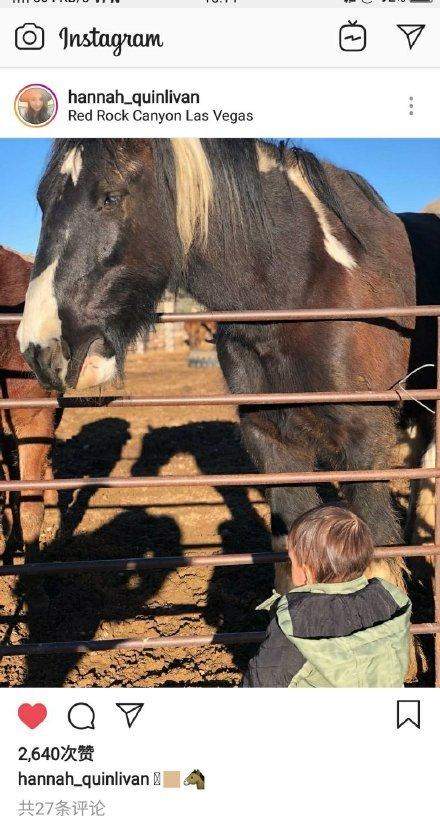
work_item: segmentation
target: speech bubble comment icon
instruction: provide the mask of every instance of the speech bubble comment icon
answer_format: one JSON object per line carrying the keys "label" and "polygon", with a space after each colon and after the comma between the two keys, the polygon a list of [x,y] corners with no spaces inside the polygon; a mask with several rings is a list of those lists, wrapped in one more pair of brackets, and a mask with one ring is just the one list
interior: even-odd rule
{"label": "speech bubble comment icon", "polygon": [[94,729],[95,713],[93,709],[89,704],[81,702],[73,705],[69,710],[68,715],[68,720],[72,727],[79,730]]}

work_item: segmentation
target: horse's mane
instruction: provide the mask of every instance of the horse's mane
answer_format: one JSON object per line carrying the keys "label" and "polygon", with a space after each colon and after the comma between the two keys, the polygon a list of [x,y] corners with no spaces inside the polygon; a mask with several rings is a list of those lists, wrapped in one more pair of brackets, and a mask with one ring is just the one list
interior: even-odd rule
{"label": "horse's mane", "polygon": [[56,139],[38,189],[38,200],[51,196],[66,154],[73,149],[81,147],[89,165],[99,167],[105,175],[106,170],[135,170],[141,168],[146,144],[151,148],[158,192],[164,207],[176,218],[185,255],[194,241],[204,244],[208,237],[208,215],[214,209],[220,237],[223,237],[226,246],[230,246],[237,229],[246,235],[251,231],[269,236],[271,231],[262,193],[261,177],[258,169],[257,142],[250,139],[202,139],[176,139]]}
{"label": "horse's mane", "polygon": [[[342,202],[332,186],[324,164],[311,152],[282,141],[278,147],[283,165],[289,165],[294,161],[299,168],[303,176],[321,203],[325,205],[342,223],[350,234],[361,244],[363,243]],[[389,213],[387,205],[370,183],[359,174],[353,171],[345,170],[345,172],[371,204],[384,213]]]}
{"label": "horse's mane", "polygon": [[[152,152],[157,185],[164,207],[169,207],[169,215],[176,217],[184,254],[193,246],[206,244],[209,231],[209,215],[214,210],[216,227],[226,247],[232,247],[238,229],[245,237],[259,235],[267,246],[271,246],[272,223],[263,194],[259,160],[262,151],[281,168],[296,165],[319,201],[335,215],[358,242],[362,243],[355,226],[333,186],[325,166],[314,154],[297,146],[250,139],[183,139],[61,139],[55,141],[47,167],[40,183],[39,196],[50,195],[54,180],[68,151],[81,146],[92,166],[100,167],[105,175],[106,169],[135,171],[142,166],[143,151],[147,142]],[[373,206],[388,213],[386,205],[371,185],[355,172],[344,171]]]}
{"label": "horse's mane", "polygon": [[169,191],[177,213],[177,221],[184,250],[188,251],[194,240],[203,246],[207,242],[209,230],[209,214],[214,212],[218,240],[223,243],[223,251],[226,255],[234,245],[234,236],[238,233],[247,239],[250,235],[264,237],[269,241],[272,232],[270,218],[264,199],[261,176],[258,166],[257,142],[250,139],[186,139],[164,140],[151,140],[155,164],[159,172],[158,185],[165,185],[164,192]]}
{"label": "horse's mane", "polygon": [[389,212],[388,206],[382,197],[371,183],[370,183],[361,175],[353,171],[346,171],[350,177],[361,191],[372,204],[380,210],[386,213]]}

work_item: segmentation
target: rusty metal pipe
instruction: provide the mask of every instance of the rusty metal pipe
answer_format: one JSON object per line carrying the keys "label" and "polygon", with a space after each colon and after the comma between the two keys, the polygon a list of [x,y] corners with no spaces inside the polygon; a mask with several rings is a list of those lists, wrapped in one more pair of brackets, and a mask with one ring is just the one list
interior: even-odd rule
{"label": "rusty metal pipe", "polygon": [[308,484],[388,481],[399,479],[410,479],[418,480],[440,476],[440,468],[398,468],[400,469],[357,471],[296,472],[256,474],[206,475],[183,476],[171,475],[148,477],[91,477],[45,480],[0,480],[0,491],[14,491],[31,490],[42,491],[52,488],[59,490],[73,490],[78,488],[91,487],[123,488],[128,487],[136,488],[194,487],[208,486],[212,487],[223,486],[234,487],[241,486],[296,485]]}
{"label": "rusty metal pipe", "polygon": [[79,654],[100,651],[127,649],[143,650],[152,649],[192,647],[202,647],[216,645],[229,645],[255,643],[262,641],[265,634],[260,632],[245,632],[241,633],[225,633],[202,636],[180,637],[161,637],[141,639],[122,639],[75,641],[9,645],[0,647],[0,656],[29,655],[74,653]]}
{"label": "rusty metal pipe", "polygon": [[[265,632],[254,632],[222,633],[207,635],[183,637],[161,637],[141,639],[121,639],[54,642],[0,646],[0,656],[56,654],[71,653],[80,654],[98,651],[123,650],[128,649],[141,650],[179,648],[196,648],[214,646],[227,646],[244,644],[259,643],[265,639]],[[411,625],[411,633],[422,635],[435,635],[440,632],[440,625],[427,623]]]}
{"label": "rusty metal pipe", "polygon": [[[157,570],[171,570],[186,567],[193,567],[210,568],[219,566],[224,567],[234,567],[271,564],[287,561],[288,557],[287,552],[265,552],[189,557],[185,556],[173,557],[151,557],[108,559],[88,561],[56,562],[49,563],[41,562],[29,563],[21,565],[8,565],[0,566],[0,576],[10,575],[21,576],[106,573],[111,572],[145,572]],[[375,558],[388,558],[396,556],[407,557],[424,557],[440,555],[440,548],[433,545],[409,546],[389,546],[375,549]]]}
{"label": "rusty metal pipe", "polygon": [[105,397],[59,397],[14,399],[10,398],[0,398],[0,410],[44,408],[91,408],[159,406],[166,407],[200,405],[239,405],[316,404],[371,403],[380,402],[389,403],[413,400],[432,401],[440,398],[440,389],[408,390],[400,392],[397,388],[385,391],[343,392],[261,393],[193,396],[157,397]]}
{"label": "rusty metal pipe", "polygon": [[22,313],[5,313],[0,315],[0,325],[5,325],[19,323],[22,317]]}
{"label": "rusty metal pipe", "polygon": [[[440,305],[425,306],[360,308],[332,308],[310,309],[278,310],[236,311],[187,313],[157,313],[157,321],[161,323],[172,323],[190,321],[196,322],[213,321],[222,323],[233,322],[265,322],[327,320],[358,320],[380,318],[412,316],[427,316],[438,317],[440,313]],[[0,324],[17,323],[21,320],[21,313],[0,315]]]}
{"label": "rusty metal pipe", "polygon": [[358,308],[329,308],[277,310],[238,311],[188,313],[158,313],[158,319],[159,323],[170,323],[190,321],[198,322],[211,321],[219,323],[240,322],[281,322],[285,321],[354,320],[411,316],[439,317],[440,313],[440,305],[431,305],[429,306]]}

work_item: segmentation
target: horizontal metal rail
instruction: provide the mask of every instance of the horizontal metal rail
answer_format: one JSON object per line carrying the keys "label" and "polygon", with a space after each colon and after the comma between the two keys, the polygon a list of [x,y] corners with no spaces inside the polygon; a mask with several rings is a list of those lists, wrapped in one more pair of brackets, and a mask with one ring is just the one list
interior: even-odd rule
{"label": "horizontal metal rail", "polygon": [[297,309],[285,310],[227,311],[191,313],[159,313],[158,318],[159,323],[171,323],[187,321],[201,322],[210,321],[221,323],[238,322],[273,322],[339,320],[362,320],[399,317],[440,317],[440,305],[432,305],[430,306],[354,308]]}
{"label": "horizontal metal rail", "polygon": [[[266,633],[261,631],[253,632],[219,633],[209,635],[181,637],[162,637],[139,639],[84,640],[80,641],[53,642],[10,645],[0,647],[0,656],[34,655],[71,653],[80,654],[102,651],[115,650],[142,650],[178,648],[195,648],[215,646],[230,646],[257,643],[264,641]],[[411,625],[411,632],[415,635],[434,635],[440,632],[440,624],[428,623]]]}
{"label": "horizontal metal rail", "polygon": [[[225,311],[190,313],[157,313],[156,320],[161,323],[172,323],[189,321],[196,322],[214,321],[219,323],[307,321],[332,320],[356,320],[399,317],[436,317],[440,316],[440,305],[432,305],[428,306],[411,306],[360,308],[339,308],[275,310]],[[20,312],[19,313],[0,314],[0,324],[11,324],[20,322],[22,316]]]}
{"label": "horizontal metal rail", "polygon": [[86,408],[131,407],[162,407],[203,405],[280,405],[366,403],[389,403],[414,400],[429,401],[440,399],[440,389],[401,390],[396,388],[384,391],[326,392],[231,394],[224,395],[218,394],[189,397],[185,396],[165,397],[120,397],[114,396],[26,398],[20,399],[0,398],[0,410],[44,408]]}
{"label": "horizontal metal rail", "polygon": [[[68,562],[37,562],[18,565],[6,565],[0,566],[0,576],[12,575],[17,576],[24,576],[103,573],[116,572],[139,573],[160,570],[169,570],[187,567],[208,568],[219,567],[235,567],[255,565],[263,565],[286,562],[289,558],[286,551],[280,552],[260,552],[252,553],[189,557],[184,556],[170,557],[147,557],[76,561]],[[376,548],[374,554],[375,559],[396,557],[431,557],[440,555],[440,546],[426,545],[400,546],[396,545]]]}
{"label": "horizontal metal rail", "polygon": [[440,477],[440,472],[440,468],[402,468],[383,470],[296,472],[281,472],[260,474],[234,474],[181,476],[173,475],[137,477],[90,477],[43,480],[0,480],[0,491],[43,491],[48,489],[65,490],[74,490],[78,488],[123,488],[127,487],[136,488],[195,487],[223,487],[314,484],[329,483],[343,483],[389,481],[401,479],[417,480]]}

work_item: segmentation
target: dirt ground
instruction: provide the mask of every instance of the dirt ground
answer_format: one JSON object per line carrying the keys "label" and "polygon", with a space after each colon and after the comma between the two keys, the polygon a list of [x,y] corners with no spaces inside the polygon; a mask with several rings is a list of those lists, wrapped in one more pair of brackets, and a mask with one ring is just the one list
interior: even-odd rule
{"label": "dirt ground", "polygon": [[[14,643],[27,638],[33,642],[183,635],[265,628],[265,615],[252,612],[256,604],[272,592],[272,570],[269,566],[240,568],[182,569],[132,575],[112,574],[42,577],[20,582],[10,577],[0,579],[0,634]],[[196,488],[79,490],[60,494],[62,528],[56,536],[56,511],[48,509],[42,536],[42,558],[49,561],[166,555],[206,555],[269,549],[268,508],[257,490]],[[161,408],[66,410],[58,430],[54,458],[56,474],[62,477],[246,472],[254,470],[240,444],[234,409],[229,407],[175,407]],[[0,684],[34,686],[237,685],[247,659],[256,647],[224,648],[218,646],[204,649],[96,652],[83,656],[65,655],[4,658],[0,665]],[[171,396],[225,392],[219,367],[190,368],[186,365],[187,351],[169,352],[154,351],[129,358],[123,394]]]}
{"label": "dirt ground", "polygon": [[[273,580],[272,567],[256,567],[201,569],[188,568],[135,575],[118,573],[45,577],[23,580],[0,578],[0,633],[2,640],[35,642],[206,634],[221,631],[261,630],[267,625],[266,614],[253,612],[256,605],[271,593]],[[138,557],[149,555],[207,555],[269,550],[268,507],[259,491],[242,488],[176,488],[162,489],[86,489],[60,494],[62,526],[57,534],[56,510],[47,510],[41,544],[42,556],[46,561]],[[66,410],[58,430],[54,459],[56,475],[66,477],[249,472],[253,469],[241,444],[233,407],[178,407],[169,408],[87,409]],[[0,684],[34,686],[236,686],[255,646],[216,648],[97,652],[84,655],[58,655],[3,658],[0,664]],[[225,392],[219,367],[188,368],[186,350],[175,352],[152,351],[129,358],[123,394],[172,396]],[[416,620],[428,620],[433,611],[419,579],[412,581]],[[432,660],[429,674],[420,677],[423,684],[432,684]],[[431,655],[433,647],[426,638],[425,650]]]}

